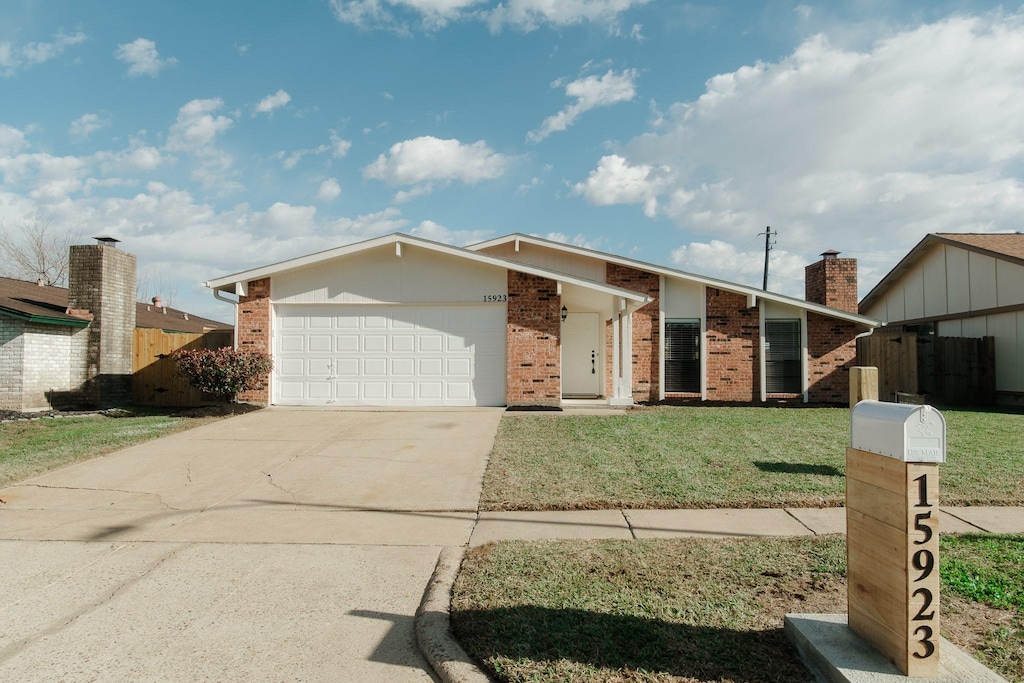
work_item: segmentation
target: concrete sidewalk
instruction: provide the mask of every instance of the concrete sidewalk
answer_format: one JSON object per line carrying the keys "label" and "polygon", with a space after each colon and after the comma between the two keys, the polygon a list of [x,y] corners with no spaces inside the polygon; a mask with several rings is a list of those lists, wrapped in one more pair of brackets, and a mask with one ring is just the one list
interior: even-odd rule
{"label": "concrete sidewalk", "polygon": [[[552,511],[530,512],[480,512],[470,539],[470,545],[475,546],[499,540],[596,539],[630,539],[704,537],[710,538],[819,535],[845,533],[845,508],[787,508],[783,509],[715,509]],[[1024,533],[1024,507],[982,507],[940,507],[939,528],[942,533]]]}

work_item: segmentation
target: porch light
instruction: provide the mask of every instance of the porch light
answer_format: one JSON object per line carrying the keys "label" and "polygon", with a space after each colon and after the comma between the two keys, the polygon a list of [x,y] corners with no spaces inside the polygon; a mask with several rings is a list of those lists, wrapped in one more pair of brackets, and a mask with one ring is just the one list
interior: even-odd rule
{"label": "porch light", "polygon": [[565,305],[564,307],[564,304],[561,308],[561,321],[564,323],[566,320],[568,315],[568,311]]}

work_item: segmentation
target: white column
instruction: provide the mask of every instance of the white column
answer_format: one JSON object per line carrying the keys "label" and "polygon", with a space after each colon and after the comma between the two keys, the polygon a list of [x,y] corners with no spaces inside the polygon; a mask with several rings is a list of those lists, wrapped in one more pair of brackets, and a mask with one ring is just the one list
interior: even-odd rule
{"label": "white column", "polygon": [[607,401],[611,405],[633,405],[631,371],[632,367],[631,356],[631,314],[624,314],[620,311],[624,303],[621,299],[617,302],[620,309],[613,314],[613,396]]}

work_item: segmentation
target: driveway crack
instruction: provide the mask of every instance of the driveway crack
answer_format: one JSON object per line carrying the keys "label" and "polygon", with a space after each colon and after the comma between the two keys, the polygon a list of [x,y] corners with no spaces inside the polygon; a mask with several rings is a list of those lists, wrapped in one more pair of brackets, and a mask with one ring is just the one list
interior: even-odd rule
{"label": "driveway crack", "polygon": [[160,494],[152,492],[128,490],[112,488],[105,488],[83,487],[61,486],[38,484],[19,484],[16,488],[32,488],[52,490],[83,491],[104,493],[121,493],[125,494],[146,496],[155,498],[159,504],[168,510],[173,511],[181,511],[181,509],[171,506],[165,502]]}
{"label": "driveway crack", "polygon": [[274,480],[272,473],[264,471],[261,471],[262,474],[266,475],[268,483],[273,487],[281,491],[287,495],[292,499],[293,504],[298,505],[299,501],[296,495],[276,482]]}

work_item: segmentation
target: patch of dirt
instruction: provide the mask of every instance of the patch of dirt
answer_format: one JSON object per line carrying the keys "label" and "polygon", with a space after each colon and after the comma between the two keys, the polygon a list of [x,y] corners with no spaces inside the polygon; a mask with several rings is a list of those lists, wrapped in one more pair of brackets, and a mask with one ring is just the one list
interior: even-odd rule
{"label": "patch of dirt", "polygon": [[957,596],[946,597],[944,594],[941,599],[940,627],[942,635],[955,645],[967,651],[977,651],[983,649],[987,636],[1001,626],[1010,624],[1014,617],[1014,612],[989,606],[983,603],[971,602]]}
{"label": "patch of dirt", "polygon": [[263,406],[246,403],[223,403],[218,404],[185,409],[175,413],[177,416],[189,418],[221,417],[225,417],[244,414],[263,409]]}

